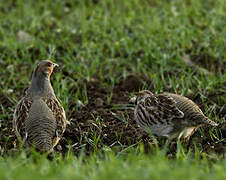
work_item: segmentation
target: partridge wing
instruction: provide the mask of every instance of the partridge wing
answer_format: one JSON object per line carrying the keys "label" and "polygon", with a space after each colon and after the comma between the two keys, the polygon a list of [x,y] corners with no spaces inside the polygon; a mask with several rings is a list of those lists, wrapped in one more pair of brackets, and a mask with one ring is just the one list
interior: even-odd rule
{"label": "partridge wing", "polygon": [[170,96],[172,98],[176,101],[176,106],[183,112],[185,116],[188,121],[189,124],[194,126],[202,124],[208,124],[213,126],[217,126],[217,124],[204,115],[200,108],[199,108],[197,104],[196,104],[191,100],[186,97],[180,95],[168,93],[164,93],[164,95]]}
{"label": "partridge wing", "polygon": [[25,121],[27,120],[29,111],[32,103],[32,100],[27,98],[22,98],[18,103],[15,109],[13,117],[13,127],[18,138],[22,139],[23,141],[25,140],[27,135],[26,136],[25,125]]}
{"label": "partridge wing", "polygon": [[56,132],[56,136],[59,138],[61,138],[66,128],[66,117],[65,112],[63,107],[56,98],[46,98],[48,99],[44,99],[44,100],[49,108],[50,108],[53,113],[53,114],[56,119],[57,127]]}
{"label": "partridge wing", "polygon": [[158,113],[160,117],[160,119],[165,120],[170,120],[174,118],[182,118],[184,117],[184,113],[176,106],[176,101],[172,98],[164,94],[158,94],[160,95],[156,95],[156,101],[157,105],[154,107],[158,107],[157,108],[155,111],[155,113]]}

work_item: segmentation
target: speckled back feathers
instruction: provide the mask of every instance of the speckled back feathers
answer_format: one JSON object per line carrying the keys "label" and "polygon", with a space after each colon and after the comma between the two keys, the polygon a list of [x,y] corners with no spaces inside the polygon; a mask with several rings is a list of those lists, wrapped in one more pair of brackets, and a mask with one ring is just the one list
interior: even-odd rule
{"label": "speckled back feathers", "polygon": [[32,79],[32,83],[25,96],[20,100],[15,109],[14,113],[13,122],[13,126],[17,137],[21,139],[24,143],[35,146],[38,150],[43,151],[50,151],[57,143],[62,136],[65,130],[66,126],[66,118],[64,109],[57,99],[50,83],[50,76],[53,70],[54,63],[48,61],[41,61],[38,66],[34,69]]}
{"label": "speckled back feathers", "polygon": [[178,95],[169,93],[157,94],[155,95],[149,91],[142,91],[138,93],[137,101],[137,105],[134,112],[134,116],[137,123],[142,128],[146,131],[150,131],[158,136],[170,137],[176,133],[178,133],[187,128],[193,127],[195,128],[205,124],[214,125],[218,125],[212,121],[204,115],[198,106],[192,101],[185,97]]}

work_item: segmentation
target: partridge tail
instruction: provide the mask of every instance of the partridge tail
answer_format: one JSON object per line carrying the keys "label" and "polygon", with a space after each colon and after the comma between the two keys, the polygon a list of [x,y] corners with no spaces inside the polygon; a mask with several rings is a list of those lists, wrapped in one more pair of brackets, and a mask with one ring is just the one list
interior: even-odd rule
{"label": "partridge tail", "polygon": [[49,138],[45,140],[48,140],[45,142],[46,141],[38,142],[37,143],[36,147],[39,151],[44,152],[48,152],[53,148],[51,144],[51,139]]}
{"label": "partridge tail", "polygon": [[206,117],[205,121],[207,125],[216,126],[218,126],[218,124],[213,121],[207,117]]}

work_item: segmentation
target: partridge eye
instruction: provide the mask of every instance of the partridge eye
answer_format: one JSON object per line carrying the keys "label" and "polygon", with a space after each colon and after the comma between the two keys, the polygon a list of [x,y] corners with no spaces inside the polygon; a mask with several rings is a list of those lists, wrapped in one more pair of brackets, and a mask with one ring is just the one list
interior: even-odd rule
{"label": "partridge eye", "polygon": [[50,67],[53,65],[51,63],[47,63],[47,66]]}

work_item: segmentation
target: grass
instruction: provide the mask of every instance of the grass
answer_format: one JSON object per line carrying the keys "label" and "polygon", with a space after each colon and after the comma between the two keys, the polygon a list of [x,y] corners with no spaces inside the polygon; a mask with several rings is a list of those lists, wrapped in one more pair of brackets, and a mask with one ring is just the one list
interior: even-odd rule
{"label": "grass", "polygon": [[185,156],[180,156],[175,160],[166,159],[164,152],[160,151],[152,156],[147,155],[140,152],[138,154],[134,151],[126,155],[122,155],[118,156],[111,152],[106,153],[100,157],[95,154],[88,158],[81,155],[77,158],[72,155],[67,155],[65,159],[56,156],[53,161],[49,161],[43,156],[37,154],[33,155],[28,159],[25,154],[21,154],[16,158],[0,159],[0,175],[1,179],[54,179],[70,179],[74,178],[79,179],[157,179],[164,179],[166,178],[170,180],[177,179],[218,179],[220,180],[226,177],[224,170],[226,166],[226,161],[218,161],[211,165],[209,163],[207,159],[192,158],[187,155]]}
{"label": "grass", "polygon": [[[152,83],[144,83],[140,89],[149,89],[157,93],[162,92],[167,89],[172,92],[189,96],[197,102],[208,117],[219,123],[225,120],[225,108],[226,101],[225,92],[226,76],[225,72],[226,66],[225,44],[226,36],[225,20],[226,0],[175,0],[171,1],[157,0],[122,0],[92,0],[74,1],[70,0],[64,1],[27,1],[23,0],[7,1],[0,0],[0,75],[1,79],[0,86],[0,131],[5,122],[11,122],[13,110],[17,101],[22,97],[23,92],[28,86],[32,70],[38,60],[50,58],[62,66],[62,70],[54,75],[52,79],[53,87],[57,96],[61,101],[70,120],[74,111],[79,110],[79,106],[72,106],[78,99],[85,105],[89,104],[86,81],[91,81],[95,78],[105,88],[109,90],[107,96],[106,103],[111,104],[115,86],[129,75],[144,76]],[[136,149],[138,147],[131,147],[132,152],[116,154],[111,147],[106,147],[112,152],[102,154],[97,145],[101,139],[97,133],[93,138],[93,144],[96,154],[89,157],[68,155],[65,159],[57,155],[51,162],[44,157],[36,154],[28,158],[22,153],[16,156],[4,155],[0,160],[0,179],[33,179],[41,177],[50,179],[75,177],[81,179],[151,179],[182,179],[225,179],[225,171],[226,161],[220,158],[214,163],[205,158],[201,159],[186,154],[179,158],[170,160],[166,155],[161,155],[161,150],[156,154],[150,154],[146,155]],[[196,65],[192,66],[184,61],[186,57]],[[123,119],[128,119],[127,114],[122,114]],[[101,117],[95,117],[97,125]],[[116,139],[121,139],[120,135],[116,135]],[[7,136],[3,137],[10,140],[11,136]],[[136,92],[132,91],[131,96]]]}

